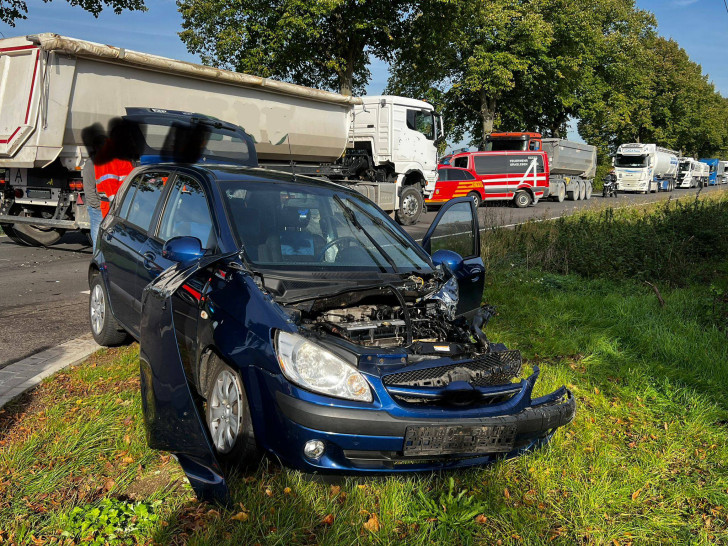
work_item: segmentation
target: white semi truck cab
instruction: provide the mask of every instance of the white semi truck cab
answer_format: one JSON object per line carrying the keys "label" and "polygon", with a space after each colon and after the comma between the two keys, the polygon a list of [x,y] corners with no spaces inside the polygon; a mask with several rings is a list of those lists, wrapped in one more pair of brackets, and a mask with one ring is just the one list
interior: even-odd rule
{"label": "white semi truck cab", "polygon": [[708,165],[697,160],[691,157],[679,157],[678,179],[678,187],[683,188],[706,187],[708,183],[710,173]]}
{"label": "white semi truck cab", "polygon": [[622,191],[647,193],[656,192],[661,189],[668,191],[674,190],[677,173],[678,161],[678,154],[671,150],[659,147],[654,144],[631,143],[620,145],[613,160],[613,164],[617,178],[618,188]]}

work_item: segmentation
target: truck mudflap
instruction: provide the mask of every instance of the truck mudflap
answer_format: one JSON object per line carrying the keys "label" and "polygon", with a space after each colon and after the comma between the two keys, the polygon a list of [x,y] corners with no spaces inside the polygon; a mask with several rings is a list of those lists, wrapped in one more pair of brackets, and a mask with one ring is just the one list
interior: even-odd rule
{"label": "truck mudflap", "polygon": [[143,293],[140,344],[140,366],[142,405],[148,444],[151,448],[170,452],[178,460],[198,498],[203,501],[229,503],[229,489],[220,464],[217,459],[203,416],[202,401],[194,394],[188,382],[178,345],[173,316],[173,295],[196,272],[226,257],[217,256],[203,259],[186,268],[176,265],[167,269],[146,287]]}

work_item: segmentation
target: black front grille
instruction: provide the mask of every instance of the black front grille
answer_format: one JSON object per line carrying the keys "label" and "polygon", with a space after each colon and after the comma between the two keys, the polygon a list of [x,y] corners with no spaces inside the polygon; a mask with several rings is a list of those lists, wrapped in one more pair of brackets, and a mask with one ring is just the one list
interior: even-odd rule
{"label": "black front grille", "polygon": [[457,362],[443,366],[401,372],[383,376],[382,380],[385,386],[428,387],[445,387],[453,381],[465,381],[474,386],[484,387],[507,384],[521,373],[522,359],[519,351],[503,351],[485,354],[470,361]]}

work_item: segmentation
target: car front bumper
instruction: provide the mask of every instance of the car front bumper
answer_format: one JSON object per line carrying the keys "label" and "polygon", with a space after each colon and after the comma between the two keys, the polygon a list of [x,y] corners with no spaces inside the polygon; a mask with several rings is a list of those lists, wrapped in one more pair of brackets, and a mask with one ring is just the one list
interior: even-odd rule
{"label": "car front bumper", "polygon": [[[544,397],[531,399],[529,394],[538,373],[524,382],[529,395],[515,406],[507,402],[500,406],[485,406],[480,416],[477,408],[463,410],[463,417],[456,417],[457,411],[405,409],[398,405],[399,411],[376,410],[320,403],[298,397],[295,388],[287,393],[278,390],[274,396],[275,411],[281,417],[275,435],[284,441],[268,446],[285,464],[306,472],[329,474],[369,474],[425,471],[483,465],[504,458],[509,458],[539,447],[550,439],[556,429],[571,422],[575,416],[576,402],[570,391],[564,387]],[[317,459],[307,458],[303,453],[304,444],[312,440],[321,440],[325,447],[324,455]]]}

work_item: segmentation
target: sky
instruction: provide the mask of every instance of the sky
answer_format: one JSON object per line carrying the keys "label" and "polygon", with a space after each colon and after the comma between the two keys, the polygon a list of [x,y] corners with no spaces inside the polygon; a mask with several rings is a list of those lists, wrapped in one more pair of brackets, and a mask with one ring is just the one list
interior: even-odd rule
{"label": "sky", "polygon": [[[199,58],[189,53],[178,36],[182,21],[174,0],[146,0],[148,12],[128,12],[118,15],[107,9],[97,19],[79,7],[72,7],[62,0],[45,3],[41,0],[26,0],[28,7],[28,19],[19,21],[14,28],[0,23],[0,36],[9,37],[45,32],[50,32],[183,60],[199,62]],[[637,0],[638,6],[654,13],[658,19],[658,32],[666,37],[674,38],[688,53],[694,61],[700,63],[723,96],[728,97],[728,11],[723,0]],[[367,94],[381,94],[387,82],[388,72],[386,63],[375,60],[370,68],[372,77],[367,87]],[[578,137],[572,128],[570,138]]]}

